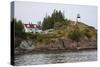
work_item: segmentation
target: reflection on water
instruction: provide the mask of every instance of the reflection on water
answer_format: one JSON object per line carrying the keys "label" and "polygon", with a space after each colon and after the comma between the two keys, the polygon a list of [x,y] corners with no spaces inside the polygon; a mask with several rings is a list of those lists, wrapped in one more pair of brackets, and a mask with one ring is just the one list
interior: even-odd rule
{"label": "reflection on water", "polygon": [[62,52],[58,53],[52,53],[44,54],[46,53],[34,54],[28,54],[17,56],[15,58],[15,65],[31,65],[36,64],[34,65],[39,64],[45,64],[56,63],[60,63],[73,62],[88,61],[96,61],[97,59],[97,51],[96,50],[93,50],[89,51],[85,51],[71,52],[64,52],[60,53]]}

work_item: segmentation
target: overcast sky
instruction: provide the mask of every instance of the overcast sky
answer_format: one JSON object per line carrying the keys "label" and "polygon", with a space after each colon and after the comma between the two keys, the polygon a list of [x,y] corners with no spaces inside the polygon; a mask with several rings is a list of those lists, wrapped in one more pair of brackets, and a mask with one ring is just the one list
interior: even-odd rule
{"label": "overcast sky", "polygon": [[30,2],[16,1],[15,2],[15,13],[14,11],[15,15],[15,19],[16,17],[19,21],[19,19],[23,21],[25,23],[29,23],[30,22],[35,23],[39,21],[43,21],[43,18],[47,15],[45,14],[50,15],[52,14],[50,13],[52,13],[54,9],[59,10],[61,10],[63,12],[64,10],[65,18],[69,19],[74,20],[75,20],[75,19],[77,15],[77,13],[79,13],[81,17],[80,21],[84,22],[84,23],[95,27],[96,29],[97,27],[97,7],[96,6],[92,6],[80,5],[73,5],[61,4],[57,4],[43,3]]}

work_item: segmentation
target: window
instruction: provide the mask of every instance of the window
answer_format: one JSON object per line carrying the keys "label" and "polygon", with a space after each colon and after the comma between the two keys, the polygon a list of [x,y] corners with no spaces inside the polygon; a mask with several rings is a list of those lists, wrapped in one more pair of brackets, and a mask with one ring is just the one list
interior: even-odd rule
{"label": "window", "polygon": [[27,25],[27,27],[30,27],[30,25]]}

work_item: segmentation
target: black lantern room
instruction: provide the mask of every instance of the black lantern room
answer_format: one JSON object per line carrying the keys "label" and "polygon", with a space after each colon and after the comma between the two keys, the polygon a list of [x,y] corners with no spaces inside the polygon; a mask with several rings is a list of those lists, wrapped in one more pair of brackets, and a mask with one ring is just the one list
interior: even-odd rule
{"label": "black lantern room", "polygon": [[80,18],[80,14],[77,14],[77,18]]}

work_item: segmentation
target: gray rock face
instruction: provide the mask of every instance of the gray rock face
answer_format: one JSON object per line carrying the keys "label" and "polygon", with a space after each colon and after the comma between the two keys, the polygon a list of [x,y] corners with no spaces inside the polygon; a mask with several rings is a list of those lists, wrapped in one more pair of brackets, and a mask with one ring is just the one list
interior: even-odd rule
{"label": "gray rock face", "polygon": [[41,44],[41,47],[39,43],[37,48],[40,49],[47,49],[51,50],[58,49],[75,49],[77,45],[77,43],[70,40],[66,40],[62,39],[63,40],[59,39],[61,40],[57,40],[53,42],[51,42],[48,44]]}
{"label": "gray rock face", "polygon": [[64,49],[63,43],[59,40],[56,41],[48,44],[47,47],[49,49]]}
{"label": "gray rock face", "polygon": [[77,43],[70,40],[63,40],[65,48],[68,49],[75,49],[77,45]]}
{"label": "gray rock face", "polygon": [[[42,47],[42,48],[47,49],[52,49],[50,50],[57,49],[76,49],[78,47],[82,49],[87,48],[96,48],[97,47],[97,43],[96,40],[88,39],[89,40],[85,39],[81,39],[80,42],[77,43],[77,42],[70,40],[62,39],[64,40],[58,40],[54,42],[52,42],[43,46]],[[41,47],[40,46],[40,48],[41,48]]]}
{"label": "gray rock face", "polygon": [[92,38],[88,39],[81,39],[78,45],[82,48],[96,48],[97,46],[97,42],[96,38]]}
{"label": "gray rock face", "polygon": [[21,42],[20,47],[20,48],[25,49],[31,50],[34,49],[46,49],[50,50],[63,49],[77,49],[78,48],[82,49],[87,48],[96,48],[97,47],[97,43],[96,39],[93,38],[89,39],[85,38],[81,38],[79,42],[78,43],[69,39],[60,39],[53,41],[51,41],[51,42],[47,44],[41,43],[34,43],[30,40],[25,40]]}
{"label": "gray rock face", "polygon": [[35,47],[31,40],[23,40],[20,45],[20,48],[25,49],[31,50],[35,48]]}

